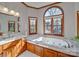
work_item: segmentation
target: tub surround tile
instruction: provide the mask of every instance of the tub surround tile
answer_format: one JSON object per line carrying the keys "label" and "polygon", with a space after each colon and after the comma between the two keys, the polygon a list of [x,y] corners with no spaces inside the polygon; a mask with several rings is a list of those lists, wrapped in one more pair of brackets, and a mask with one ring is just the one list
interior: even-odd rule
{"label": "tub surround tile", "polygon": [[46,48],[47,48],[57,51],[67,54],[75,56],[79,56],[79,49],[77,47],[71,48],[60,48],[53,46],[49,46],[44,44],[40,42],[34,42],[30,40],[27,40],[27,42],[37,45],[42,46]]}

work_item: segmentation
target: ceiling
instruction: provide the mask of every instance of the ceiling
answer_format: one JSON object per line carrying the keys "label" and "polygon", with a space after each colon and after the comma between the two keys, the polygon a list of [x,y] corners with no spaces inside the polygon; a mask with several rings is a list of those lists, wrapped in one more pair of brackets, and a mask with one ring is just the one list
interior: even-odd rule
{"label": "ceiling", "polygon": [[26,6],[36,8],[41,8],[55,3],[57,2],[23,2]]}

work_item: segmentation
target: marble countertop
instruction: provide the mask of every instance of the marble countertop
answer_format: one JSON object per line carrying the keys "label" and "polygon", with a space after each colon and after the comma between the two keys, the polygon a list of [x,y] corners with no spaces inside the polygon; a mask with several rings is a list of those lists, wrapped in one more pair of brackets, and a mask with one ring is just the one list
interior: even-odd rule
{"label": "marble countertop", "polygon": [[[79,56],[79,47],[75,47],[73,48],[74,47],[70,48],[61,48],[53,46],[49,46],[44,44],[40,42],[38,43],[39,42],[35,42],[27,38],[26,38],[27,40],[27,42],[41,46],[54,50],[67,54],[77,56]],[[17,35],[16,35],[13,37],[7,38],[0,41],[0,45],[1,45],[14,41],[24,37],[26,37],[26,36],[27,35],[19,34]],[[77,43],[77,45],[78,45],[78,44]]]}
{"label": "marble countertop", "polygon": [[14,41],[27,36],[20,34],[18,35],[14,35],[16,36],[6,38],[1,40],[0,42],[0,46],[1,45]]}
{"label": "marble countertop", "polygon": [[75,48],[76,47],[72,48],[61,48],[53,46],[49,46],[44,44],[40,42],[38,42],[40,43],[36,42],[30,40],[27,40],[27,42],[41,46],[51,49],[57,51],[67,54],[75,56],[79,56],[79,49]]}

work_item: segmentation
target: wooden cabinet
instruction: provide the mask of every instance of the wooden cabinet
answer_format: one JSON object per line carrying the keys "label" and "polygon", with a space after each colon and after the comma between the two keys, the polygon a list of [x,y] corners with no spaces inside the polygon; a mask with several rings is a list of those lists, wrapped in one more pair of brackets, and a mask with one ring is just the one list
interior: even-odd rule
{"label": "wooden cabinet", "polygon": [[68,57],[68,55],[63,53],[58,53],[58,57]]}
{"label": "wooden cabinet", "polygon": [[50,49],[37,45],[27,42],[27,50],[42,57],[75,57],[71,55],[70,55],[57,51]]}
{"label": "wooden cabinet", "polygon": [[40,55],[38,56],[43,56],[43,48],[39,46],[35,45],[35,54]]}
{"label": "wooden cabinet", "polygon": [[[19,43],[21,46],[21,41],[20,43],[21,39],[19,39],[14,41],[13,41],[3,45],[3,56],[6,57],[10,57],[18,55],[17,54],[17,52],[19,48],[20,47],[16,48],[16,47]],[[15,49],[16,49],[16,50],[15,51]]]}
{"label": "wooden cabinet", "polygon": [[12,56],[17,56],[20,52],[22,45],[21,39],[16,45],[16,46],[11,47],[13,48],[12,51]]}
{"label": "wooden cabinet", "polygon": [[60,57],[75,57],[77,56],[70,55],[60,52],[59,51],[57,56]]}
{"label": "wooden cabinet", "polygon": [[53,50],[45,48],[44,49],[44,56],[47,57],[69,57],[72,56],[61,52],[60,52]]}
{"label": "wooden cabinet", "polygon": [[11,42],[8,43],[3,45],[3,49],[6,49],[10,47],[11,46]]}
{"label": "wooden cabinet", "polygon": [[[23,37],[18,43],[15,47],[14,45],[12,52],[13,52],[12,55],[13,56],[18,56],[19,55],[26,50],[27,44],[26,46],[26,42],[27,41],[23,40]],[[15,51],[16,51],[16,52],[15,53]]]}
{"label": "wooden cabinet", "polygon": [[0,56],[2,53],[2,45],[0,45]]}
{"label": "wooden cabinet", "polygon": [[8,48],[10,49],[3,50],[3,57],[12,57],[12,48]]}
{"label": "wooden cabinet", "polygon": [[43,56],[43,48],[34,44],[30,43],[27,42],[27,50],[40,56]]}
{"label": "wooden cabinet", "polygon": [[44,52],[44,57],[57,57],[57,52],[46,48],[44,48],[43,54]]}
{"label": "wooden cabinet", "polygon": [[0,54],[4,57],[15,57],[19,55],[26,50],[27,45],[26,44],[26,40],[25,42],[24,38],[23,38],[16,40],[8,43],[0,46]]}
{"label": "wooden cabinet", "polygon": [[3,49],[7,49],[11,47],[16,45],[20,40],[21,39],[17,40],[7,43],[3,45]]}
{"label": "wooden cabinet", "polygon": [[34,45],[30,43],[27,42],[27,50],[33,52],[34,54]]}
{"label": "wooden cabinet", "polygon": [[21,49],[19,55],[26,50],[27,50],[27,43],[25,39],[23,38],[22,37],[21,44]]}

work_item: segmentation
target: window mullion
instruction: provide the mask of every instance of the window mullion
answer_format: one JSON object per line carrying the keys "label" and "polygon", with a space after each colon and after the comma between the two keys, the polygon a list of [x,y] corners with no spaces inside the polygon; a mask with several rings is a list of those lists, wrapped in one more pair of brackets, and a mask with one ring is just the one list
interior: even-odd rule
{"label": "window mullion", "polygon": [[51,21],[52,19],[51,24],[51,35],[53,32],[53,21],[54,21],[52,16]]}
{"label": "window mullion", "polygon": [[[49,28],[49,26],[43,29],[46,31],[48,31],[44,33],[49,34],[60,36],[63,36],[64,28],[64,18],[63,20],[64,16],[63,14],[64,14],[61,8],[55,7],[53,8],[48,9],[46,13],[45,14],[46,19],[50,19],[50,21],[51,22],[47,21],[48,24],[48,22],[51,23]],[[60,22],[61,22],[61,23],[60,24]],[[46,29],[47,28],[49,29]]]}

